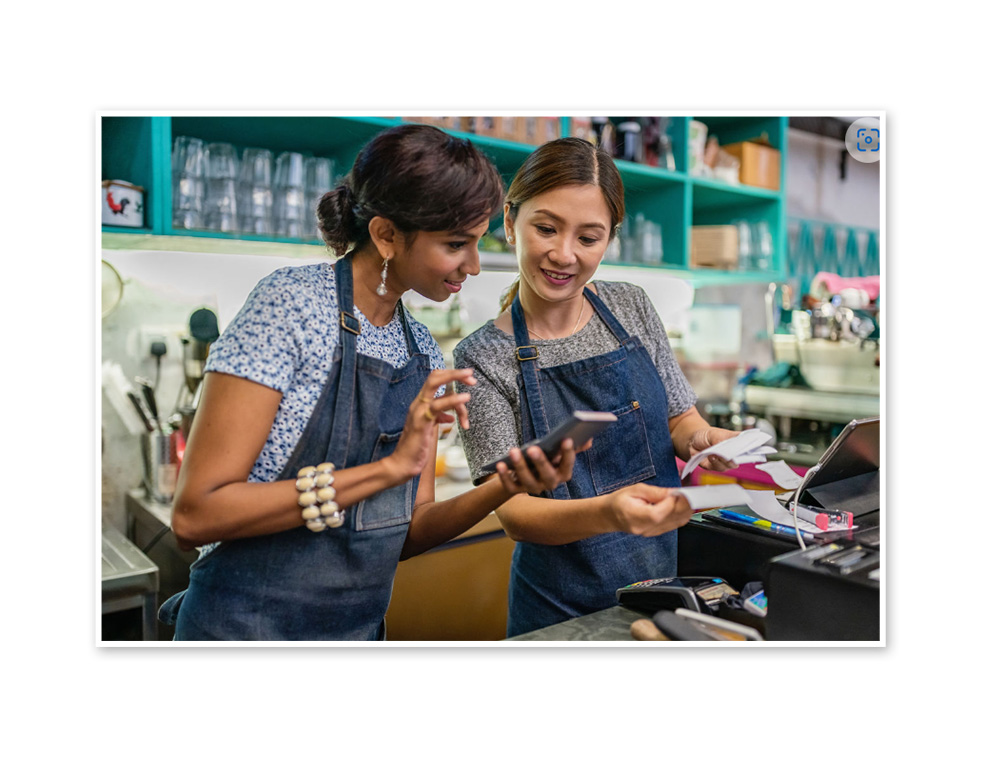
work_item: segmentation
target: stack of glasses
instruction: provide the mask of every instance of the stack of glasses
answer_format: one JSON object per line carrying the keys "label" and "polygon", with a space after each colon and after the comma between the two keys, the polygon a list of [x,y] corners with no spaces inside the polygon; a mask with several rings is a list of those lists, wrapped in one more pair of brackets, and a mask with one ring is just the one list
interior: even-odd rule
{"label": "stack of glasses", "polygon": [[180,136],[175,141],[172,153],[172,198],[173,228],[198,229],[205,227],[203,220],[205,185],[204,176],[205,154],[205,145],[200,139]]}
{"label": "stack of glasses", "polygon": [[238,207],[241,232],[271,236],[274,232],[273,215],[273,191],[272,187],[273,161],[272,153],[268,150],[257,148],[246,148],[243,153],[240,176],[238,184]]}
{"label": "stack of glasses", "polygon": [[260,148],[246,148],[239,160],[235,147],[226,143],[205,143],[198,138],[181,136],[175,139],[172,155],[173,228],[205,230],[310,239],[318,238],[316,207],[322,195],[334,188],[334,166],[330,159],[283,151],[274,160],[272,151]]}
{"label": "stack of glasses", "polygon": [[274,181],[274,228],[276,235],[297,238],[302,237],[303,221],[305,211],[303,173],[303,155],[296,152],[283,152],[276,158]]}
{"label": "stack of glasses", "polygon": [[237,207],[237,182],[239,170],[238,157],[234,147],[226,143],[212,143],[207,145],[205,152],[205,203],[204,224],[207,229],[225,232],[234,232],[239,230]]}
{"label": "stack of glasses", "polygon": [[333,190],[333,168],[332,163],[329,159],[316,157],[306,157],[304,164],[304,183],[306,212],[304,213],[302,233],[305,238],[314,239],[318,238],[317,215],[317,206],[321,197],[327,192]]}

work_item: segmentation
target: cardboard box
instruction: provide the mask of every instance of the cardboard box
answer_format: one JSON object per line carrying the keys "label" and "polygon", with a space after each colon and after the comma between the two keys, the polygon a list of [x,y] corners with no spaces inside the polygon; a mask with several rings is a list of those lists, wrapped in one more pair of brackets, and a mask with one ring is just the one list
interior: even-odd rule
{"label": "cardboard box", "polygon": [[714,226],[692,226],[691,231],[691,244],[690,257],[691,265],[716,268],[731,269],[736,268],[738,262],[739,244],[738,231],[736,225],[716,225]]}
{"label": "cardboard box", "polygon": [[741,183],[745,184],[780,191],[781,163],[781,154],[779,150],[769,146],[749,141],[724,145],[721,149],[740,160],[739,178]]}

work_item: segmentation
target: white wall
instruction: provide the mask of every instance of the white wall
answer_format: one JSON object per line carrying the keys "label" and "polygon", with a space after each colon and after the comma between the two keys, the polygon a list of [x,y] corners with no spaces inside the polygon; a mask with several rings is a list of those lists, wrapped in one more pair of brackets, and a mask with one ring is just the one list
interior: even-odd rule
{"label": "white wall", "polygon": [[840,155],[844,145],[838,141],[794,129],[788,129],[788,146],[786,202],[787,215],[873,229],[879,228],[880,208],[879,163],[864,164],[847,155],[845,180],[840,177]]}

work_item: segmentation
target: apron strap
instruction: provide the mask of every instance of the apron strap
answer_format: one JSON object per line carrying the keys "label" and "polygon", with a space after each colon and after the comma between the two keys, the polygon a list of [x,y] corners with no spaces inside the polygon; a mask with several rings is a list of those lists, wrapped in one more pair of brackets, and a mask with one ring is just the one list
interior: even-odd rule
{"label": "apron strap", "polygon": [[597,294],[593,293],[589,288],[584,287],[584,293],[591,305],[608,328],[620,342],[622,346],[632,338],[630,336],[605,303],[600,298]]}
{"label": "apron strap", "polygon": [[357,337],[360,333],[360,323],[354,312],[352,266],[349,254],[339,259],[334,266],[339,314],[339,341],[341,348],[341,360],[338,391],[336,396],[332,427],[327,452],[327,459],[341,468],[346,466],[354,403],[357,360]]}
{"label": "apron strap", "polygon": [[540,388],[537,365],[538,348],[529,344],[529,337],[524,314],[517,295],[511,305],[512,324],[516,346],[516,354],[525,390],[524,394],[528,405],[535,438],[541,438],[548,433],[548,423]]}
{"label": "apron strap", "polygon": [[[326,459],[333,462],[339,467],[345,467],[353,418],[357,360],[357,338],[360,333],[360,323],[354,309],[352,264],[350,253],[338,260],[334,267],[339,311],[339,342],[342,349],[338,391],[336,398],[330,439]],[[421,352],[409,324],[404,305],[400,299],[397,305],[410,359]]]}

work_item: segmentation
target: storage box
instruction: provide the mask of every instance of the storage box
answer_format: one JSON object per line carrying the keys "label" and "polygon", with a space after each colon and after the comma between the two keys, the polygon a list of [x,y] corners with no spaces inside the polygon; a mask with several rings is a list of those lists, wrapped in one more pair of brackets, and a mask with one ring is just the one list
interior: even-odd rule
{"label": "storage box", "polygon": [[739,176],[740,183],[775,190],[780,190],[781,161],[781,154],[779,150],[769,146],[749,141],[745,141],[722,146],[725,152],[739,159],[740,163]]}
{"label": "storage box", "polygon": [[690,259],[691,265],[718,268],[731,269],[736,267],[738,262],[738,231],[736,225],[717,225],[713,226],[695,226],[691,228],[691,252]]}

